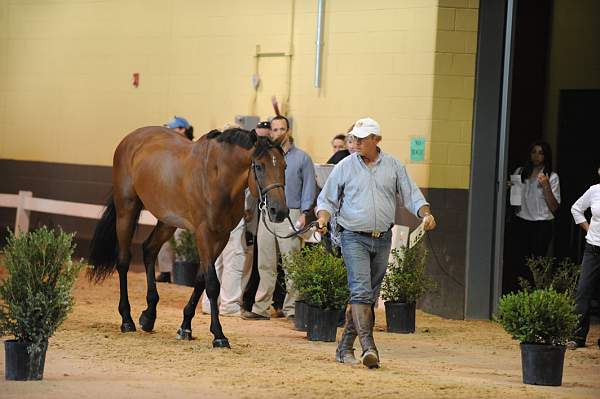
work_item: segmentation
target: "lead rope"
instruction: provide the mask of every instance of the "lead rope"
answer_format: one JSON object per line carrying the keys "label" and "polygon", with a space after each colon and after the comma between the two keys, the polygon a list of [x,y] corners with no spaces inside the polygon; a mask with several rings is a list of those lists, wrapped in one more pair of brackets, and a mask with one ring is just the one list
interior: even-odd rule
{"label": "lead rope", "polygon": [[318,227],[318,221],[314,221],[307,224],[301,229],[296,229],[289,215],[287,217],[288,222],[289,222],[291,227],[294,232],[284,236],[280,236],[269,227],[266,222],[266,217],[268,217],[266,213],[265,207],[265,203],[261,202],[259,205],[259,209],[261,218],[266,229],[277,238],[285,239],[294,237],[305,233],[314,227]]}

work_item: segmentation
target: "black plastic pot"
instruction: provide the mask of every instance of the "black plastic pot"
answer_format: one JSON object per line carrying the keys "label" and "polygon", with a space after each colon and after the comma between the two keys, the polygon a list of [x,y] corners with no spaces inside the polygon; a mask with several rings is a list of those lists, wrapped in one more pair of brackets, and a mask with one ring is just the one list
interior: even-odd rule
{"label": "black plastic pot", "polygon": [[183,285],[192,287],[195,286],[196,278],[197,273],[199,265],[198,263],[176,261],[173,265],[172,272],[172,282],[175,284]]}
{"label": "black plastic pot", "polygon": [[337,326],[339,315],[339,309],[323,309],[309,305],[306,305],[306,324],[307,338],[312,341],[317,341],[334,342],[336,338]]}
{"label": "black plastic pot", "polygon": [[294,325],[294,329],[298,331],[306,331],[306,312],[307,304],[303,301],[295,301],[295,312]]}
{"label": "black plastic pot", "polygon": [[47,341],[42,345],[41,351],[29,354],[27,350],[31,344],[29,342],[13,340],[7,340],[5,343],[5,379],[22,381],[31,380],[41,380],[43,377],[46,353],[48,344]]}
{"label": "black plastic pot", "polygon": [[387,331],[397,333],[415,333],[416,303],[398,303],[386,301],[385,304]]}
{"label": "black plastic pot", "polygon": [[521,344],[522,373],[523,377],[523,383],[527,384],[551,386],[560,386],[562,383],[563,365],[566,346],[545,345],[541,344]]}

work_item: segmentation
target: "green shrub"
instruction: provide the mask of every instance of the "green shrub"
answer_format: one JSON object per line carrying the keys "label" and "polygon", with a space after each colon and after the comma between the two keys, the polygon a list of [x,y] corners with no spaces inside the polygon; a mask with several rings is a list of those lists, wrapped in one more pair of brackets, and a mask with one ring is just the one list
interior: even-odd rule
{"label": "green shrub", "polygon": [[71,260],[74,249],[73,234],[67,234],[60,230],[56,233],[44,226],[40,229],[17,237],[10,230],[5,249],[5,264],[9,275],[0,285],[0,335],[13,334],[17,340],[31,343],[30,350],[34,352],[40,350],[44,341],[51,337],[58,327],[65,319],[73,305],[72,287],[82,265]]}
{"label": "green shrub", "polygon": [[171,244],[172,244],[175,255],[177,261],[195,263],[199,263],[199,256],[197,250],[197,246],[195,236],[193,233],[187,230],[182,230],[178,233],[171,239]]}
{"label": "green shrub", "polygon": [[572,336],[577,325],[578,317],[575,311],[574,301],[568,293],[559,293],[552,289],[541,289],[532,291],[524,291],[507,294],[500,299],[499,308],[495,318],[512,337],[522,343],[564,345]]}
{"label": "green shrub", "polygon": [[343,309],[349,298],[346,270],[342,259],[327,251],[323,244],[312,246],[307,245],[303,249],[284,256],[284,265],[294,285],[307,304],[324,309]]}
{"label": "green shrub", "polygon": [[432,280],[425,274],[427,251],[420,243],[411,248],[405,247],[391,250],[393,261],[389,263],[387,272],[382,284],[381,294],[384,300],[397,303],[411,303],[415,302],[425,293],[430,289],[434,287]]}
{"label": "green shrub", "polygon": [[528,281],[519,277],[520,286],[525,290],[552,288],[557,292],[566,293],[573,295],[580,272],[581,267],[567,258],[563,259],[560,263],[556,263],[556,258],[552,257],[531,257],[527,259],[527,265],[532,273],[534,281],[533,288]]}

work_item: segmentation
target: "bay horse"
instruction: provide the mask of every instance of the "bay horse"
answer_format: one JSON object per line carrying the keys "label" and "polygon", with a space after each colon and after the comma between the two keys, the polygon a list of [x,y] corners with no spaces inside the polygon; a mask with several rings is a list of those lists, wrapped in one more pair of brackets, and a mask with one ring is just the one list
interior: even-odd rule
{"label": "bay horse", "polygon": [[173,234],[177,227],[189,230],[195,234],[200,263],[193,292],[183,312],[183,321],[177,333],[177,339],[192,339],[191,322],[202,293],[205,289],[210,302],[211,312],[210,331],[214,334],[213,347],[230,347],[219,320],[217,299],[221,288],[213,265],[228,241],[230,232],[240,221],[244,213],[245,188],[249,188],[252,195],[260,197],[260,207],[273,222],[281,222],[288,217],[289,211],[285,199],[285,162],[281,142],[257,136],[255,132],[236,128],[223,131],[213,130],[194,142],[167,128],[152,126],[138,129],[126,136],[117,147],[114,154],[112,176],[113,185],[111,198],[95,230],[90,249],[88,278],[98,283],[117,270],[120,286],[119,312],[122,318],[121,332],[137,331],[131,315],[128,296],[127,277],[131,256],[130,247],[140,213],[143,208],[151,212],[159,221],[142,246],[147,284],[147,306],[138,320],[143,331],[153,331],[159,298],[155,280],[155,262],[160,248]]}

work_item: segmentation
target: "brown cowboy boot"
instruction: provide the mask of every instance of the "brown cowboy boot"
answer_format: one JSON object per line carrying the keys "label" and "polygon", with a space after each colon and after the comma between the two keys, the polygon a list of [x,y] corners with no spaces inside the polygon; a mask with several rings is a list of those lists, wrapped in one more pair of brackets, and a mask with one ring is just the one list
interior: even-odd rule
{"label": "brown cowboy boot", "polygon": [[352,314],[359,339],[363,350],[362,357],[362,361],[363,365],[369,368],[380,368],[378,352],[373,337],[373,313],[370,304],[352,304]]}
{"label": "brown cowboy boot", "polygon": [[336,350],[336,362],[353,365],[360,364],[360,361],[355,358],[353,345],[357,336],[356,328],[355,327],[352,316],[352,305],[349,304],[346,309],[346,323],[345,328]]}

